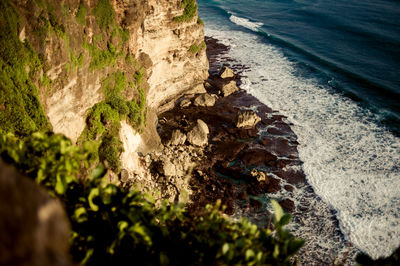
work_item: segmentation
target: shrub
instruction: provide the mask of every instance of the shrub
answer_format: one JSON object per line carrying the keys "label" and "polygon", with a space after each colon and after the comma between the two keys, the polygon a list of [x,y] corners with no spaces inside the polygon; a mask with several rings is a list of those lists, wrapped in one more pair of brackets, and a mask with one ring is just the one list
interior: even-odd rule
{"label": "shrub", "polygon": [[119,140],[119,136],[117,134],[117,136],[106,134],[102,139],[102,141],[99,148],[99,156],[100,160],[107,163],[109,168],[111,168],[115,173],[119,173],[121,169],[121,163],[119,159],[120,154],[123,152],[122,142]]}
{"label": "shrub", "polygon": [[0,134],[0,154],[3,159],[17,167],[19,171],[34,179],[52,194],[58,196],[65,207],[72,226],[71,239],[71,252],[75,261],[83,265],[127,265],[135,262],[150,265],[271,265],[291,265],[289,259],[303,244],[302,240],[294,238],[284,227],[290,220],[290,215],[284,215],[278,203],[273,202],[275,209],[274,222],[275,232],[268,229],[260,229],[246,220],[233,221],[221,214],[222,208],[218,202],[215,206],[208,205],[198,216],[188,212],[180,205],[168,205],[164,202],[160,207],[156,207],[154,200],[136,190],[127,191],[106,182],[103,178],[105,172],[103,167],[93,165],[95,157],[93,151],[97,147],[91,143],[86,143],[81,147],[72,145],[68,139],[61,135],[48,135],[35,133],[24,140],[19,140],[11,134]]}
{"label": "shrub", "polygon": [[109,26],[113,26],[115,23],[115,12],[113,7],[109,0],[98,0],[98,3],[94,9],[94,13],[96,17],[98,25],[103,29],[107,29]]}
{"label": "shrub", "polygon": [[184,9],[183,15],[175,17],[174,18],[173,20],[177,22],[187,22],[191,20],[196,14],[197,10],[197,7],[196,0],[182,0],[182,6]]}
{"label": "shrub", "polygon": [[198,45],[194,44],[189,47],[189,51],[194,54],[198,53],[201,50],[206,48],[206,45],[204,41],[201,43],[199,44],[201,45]]}

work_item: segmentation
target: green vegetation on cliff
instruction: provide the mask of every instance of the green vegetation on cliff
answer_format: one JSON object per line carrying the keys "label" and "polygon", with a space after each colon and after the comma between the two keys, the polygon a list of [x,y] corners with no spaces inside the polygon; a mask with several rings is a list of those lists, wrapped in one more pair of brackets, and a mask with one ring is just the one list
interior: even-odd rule
{"label": "green vegetation on cliff", "polygon": [[0,1],[0,100],[0,128],[8,132],[12,132],[20,136],[26,136],[36,131],[47,131],[52,130],[39,99],[38,90],[33,81],[35,77],[37,78],[38,73],[42,68],[42,64],[37,54],[32,48],[27,40],[22,43],[18,36],[20,20],[17,12],[10,1]]}
{"label": "green vegetation on cliff", "polygon": [[87,10],[85,6],[84,5],[83,1],[81,1],[78,8],[76,15],[76,20],[82,25],[86,25],[86,18]]}
{"label": "green vegetation on cliff", "polygon": [[205,49],[206,48],[206,44],[204,41],[199,44],[200,45],[194,44],[189,47],[189,51],[194,54],[196,54],[201,50]]}
{"label": "green vegetation on cliff", "polygon": [[109,0],[98,0],[98,2],[96,6],[93,11],[96,17],[98,25],[103,29],[107,29],[107,27],[114,25],[115,25],[115,13],[114,9]]}
{"label": "green vegetation on cliff", "polygon": [[104,179],[105,169],[100,165],[96,165],[96,144],[89,142],[79,147],[71,144],[70,140],[61,135],[51,135],[36,133],[22,141],[11,134],[0,133],[0,156],[7,162],[15,165],[20,172],[32,178],[63,202],[72,226],[71,241],[71,252],[75,261],[84,265],[124,265],[134,262],[144,262],[148,265],[266,265],[291,265],[289,258],[302,246],[303,241],[293,237],[284,227],[290,220],[290,216],[283,213],[278,203],[273,203],[275,208],[274,231],[267,229],[261,229],[245,220],[233,221],[221,214],[222,207],[218,203],[214,206],[208,206],[198,215],[189,214],[181,205],[169,205],[165,203],[157,207],[153,199],[135,190],[128,191],[109,183]]}
{"label": "green vegetation on cliff", "polygon": [[198,6],[197,7],[196,0],[182,0],[182,6],[184,9],[183,15],[175,17],[174,18],[173,20],[177,22],[187,22],[191,20],[196,14]]}
{"label": "green vegetation on cliff", "polygon": [[105,99],[104,101],[96,104],[89,110],[86,122],[87,125],[79,138],[79,143],[83,143],[86,141],[99,141],[100,145],[98,151],[98,155],[101,161],[106,161],[111,169],[115,172],[119,173],[121,165],[119,157],[123,150],[122,143],[119,139],[120,121],[125,119],[136,129],[140,131],[145,122],[146,108],[146,99],[145,94],[141,87],[142,72],[138,71],[134,77],[135,78],[139,95],[139,101],[135,100],[127,101],[122,93],[126,90],[134,90],[132,86],[133,82],[128,83],[125,73],[118,70],[102,80],[102,88]]}

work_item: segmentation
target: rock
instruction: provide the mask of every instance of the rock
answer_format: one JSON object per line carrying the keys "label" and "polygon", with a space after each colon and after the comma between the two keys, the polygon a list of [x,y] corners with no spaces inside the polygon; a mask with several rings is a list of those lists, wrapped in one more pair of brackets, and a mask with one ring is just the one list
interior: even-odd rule
{"label": "rock", "polygon": [[266,193],[275,193],[281,190],[280,180],[272,177],[267,176],[265,181],[263,181],[256,183],[254,182],[249,184],[247,188],[247,192],[250,194],[254,195],[258,195]]}
{"label": "rock", "polygon": [[199,119],[197,120],[197,124],[187,135],[187,139],[190,144],[198,146],[205,146],[208,142],[208,138],[209,130],[207,124],[203,121]]}
{"label": "rock", "polygon": [[213,87],[210,82],[206,81],[205,80],[204,85],[205,89],[207,90],[211,90]]}
{"label": "rock", "polygon": [[210,107],[215,105],[216,100],[215,97],[214,97],[207,93],[197,96],[194,100],[194,106]]}
{"label": "rock", "polygon": [[285,170],[280,169],[277,171],[273,173],[275,174],[289,183],[298,186],[298,187],[304,185],[305,181],[306,181],[305,176],[305,175],[302,170],[289,169],[285,171]]}
{"label": "rock", "polygon": [[250,110],[245,110],[247,111],[240,111],[237,116],[236,126],[239,128],[253,128],[257,123],[261,121],[261,119],[254,111]]}
{"label": "rock", "polygon": [[183,108],[189,107],[191,104],[191,100],[187,98],[184,98],[179,104],[180,107]]}
{"label": "rock", "polygon": [[[265,186],[266,186],[264,192],[269,193],[275,193],[281,190],[280,180],[275,178],[271,177],[268,176],[266,182],[264,182]],[[262,181],[261,184],[263,183]]]}
{"label": "rock", "polygon": [[297,150],[296,146],[292,146],[287,139],[282,137],[264,136],[264,137],[259,143],[264,146],[265,146],[267,150],[274,154],[275,154],[280,157],[287,157],[291,155],[292,154],[297,154]]}
{"label": "rock", "polygon": [[120,181],[125,183],[126,182],[128,181],[129,177],[129,173],[126,169],[122,169],[120,173]]}
{"label": "rock", "polygon": [[162,159],[162,163],[161,166],[162,166],[161,170],[164,175],[168,177],[172,176],[176,176],[177,174],[177,170],[175,165],[170,159],[166,157]]}
{"label": "rock", "polygon": [[252,169],[251,173],[250,174],[254,177],[256,177],[258,182],[266,181],[266,174],[263,172],[257,171],[256,169]]}
{"label": "rock", "polygon": [[239,88],[237,86],[236,82],[233,80],[226,84],[223,84],[220,89],[221,89],[221,93],[224,97],[228,96],[233,93],[239,90]]}
{"label": "rock", "polygon": [[64,266],[73,265],[70,261],[69,246],[70,228],[68,220],[64,210],[59,201],[55,199],[39,186],[32,180],[19,174],[11,167],[5,164],[0,159],[0,234],[1,238],[0,245],[0,265],[21,265],[44,266],[56,265],[57,266]]}
{"label": "rock", "polygon": [[288,212],[293,213],[295,209],[295,205],[293,201],[289,199],[285,199],[279,202],[279,203],[286,212]]}
{"label": "rock", "polygon": [[250,206],[256,210],[260,209],[262,206],[262,202],[261,202],[258,200],[251,198],[250,198],[249,202]]}
{"label": "rock", "polygon": [[294,187],[290,185],[286,185],[284,186],[285,190],[286,190],[290,192],[293,192],[294,191]]}
{"label": "rock", "polygon": [[246,151],[240,156],[241,161],[242,160],[245,165],[263,166],[265,165],[274,166],[277,159],[277,157],[266,150],[260,149],[250,149]]}
{"label": "rock", "polygon": [[185,143],[186,139],[187,138],[185,134],[184,134],[179,130],[174,130],[172,133],[171,138],[167,144],[170,145],[175,145],[173,146],[179,145],[183,145]]}
{"label": "rock", "polygon": [[229,68],[225,66],[220,70],[219,76],[222,78],[233,78],[235,75],[233,71]]}
{"label": "rock", "polygon": [[242,142],[236,141],[238,140],[235,140],[231,141],[224,141],[220,142],[216,145],[216,149],[214,153],[214,156],[216,159],[228,162],[233,161],[241,151],[245,148],[246,144]]}

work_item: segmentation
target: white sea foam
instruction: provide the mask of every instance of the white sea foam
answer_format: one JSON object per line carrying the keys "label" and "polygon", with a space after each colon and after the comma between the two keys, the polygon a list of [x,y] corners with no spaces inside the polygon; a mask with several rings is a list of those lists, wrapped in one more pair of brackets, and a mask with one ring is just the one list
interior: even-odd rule
{"label": "white sea foam", "polygon": [[245,18],[243,18],[233,15],[231,15],[230,18],[231,21],[236,24],[240,26],[242,26],[251,30],[257,32],[259,28],[263,26],[263,23],[259,22],[252,22],[249,20]]}
{"label": "white sea foam", "polygon": [[288,60],[277,47],[261,42],[258,36],[239,31],[223,31],[208,25],[206,35],[214,37],[232,47],[228,56],[251,68],[245,71],[242,87],[269,106],[282,112],[294,124],[292,128],[300,140],[299,152],[308,181],[318,195],[335,210],[343,233],[354,245],[374,258],[390,255],[395,247],[400,246],[400,140],[389,132],[375,124],[373,115],[362,109],[350,100],[332,92],[324,85],[311,77],[300,77],[295,75],[296,65]]}

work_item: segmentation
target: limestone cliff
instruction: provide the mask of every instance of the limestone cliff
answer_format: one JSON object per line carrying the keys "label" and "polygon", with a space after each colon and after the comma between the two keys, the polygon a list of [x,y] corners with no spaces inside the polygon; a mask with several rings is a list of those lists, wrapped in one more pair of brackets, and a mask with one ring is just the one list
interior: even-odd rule
{"label": "limestone cliff", "polygon": [[[197,7],[194,0],[187,1],[175,0],[168,1],[154,0],[6,0],[2,5],[2,39],[17,37],[15,42],[22,47],[25,54],[20,68],[25,70],[24,77],[33,89],[29,90],[26,97],[39,98],[54,133],[63,133],[74,142],[89,140],[99,141],[100,148],[107,153],[122,158],[122,168],[140,173],[137,152],[150,150],[160,144],[155,128],[158,113],[168,107],[170,102],[185,93],[204,90],[203,83],[208,74],[208,63],[205,52],[203,27],[197,15]],[[1,119],[3,131],[17,111],[11,108],[12,104],[0,94]],[[28,117],[36,121],[31,107],[22,106]],[[30,63],[30,53],[38,58],[37,64]],[[12,64],[8,57],[2,55],[5,64]],[[12,80],[19,74],[12,72],[8,78]],[[26,134],[27,129],[22,133],[18,131],[19,126],[15,126],[15,133]],[[119,172],[121,164],[114,163],[114,168]],[[32,125],[29,129],[34,131],[41,127]],[[14,92],[20,90],[15,82]],[[191,1],[191,11],[187,6]],[[108,157],[100,158],[109,161]],[[116,150],[113,146],[121,147]],[[9,28],[16,31],[16,35]]]}
{"label": "limestone cliff", "polygon": [[[188,21],[178,22],[174,21],[174,17],[181,15],[184,11],[181,0],[166,1],[144,0],[83,0],[66,0],[62,1],[50,0],[19,0],[13,2],[20,15],[19,36],[21,41],[27,40],[38,54],[44,65],[43,70],[36,83],[39,88],[40,98],[55,132],[62,133],[76,141],[84,128],[87,110],[105,98],[100,87],[102,79],[118,69],[132,76],[139,66],[145,68],[145,86],[148,106],[155,110],[161,105],[186,91],[200,87],[207,74],[208,65],[204,48],[194,53],[189,50],[192,45],[200,45],[204,38],[202,25],[197,22],[197,15]],[[126,61],[127,56],[133,57],[134,67],[129,66]],[[134,97],[134,93],[129,91],[126,95],[128,99]],[[115,11],[106,10],[109,2]]]}

